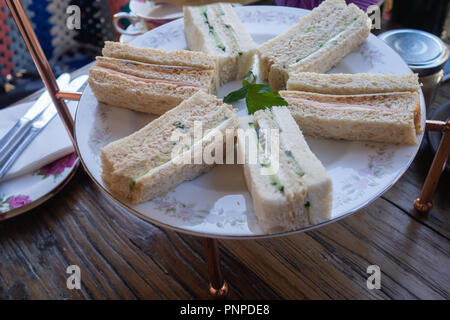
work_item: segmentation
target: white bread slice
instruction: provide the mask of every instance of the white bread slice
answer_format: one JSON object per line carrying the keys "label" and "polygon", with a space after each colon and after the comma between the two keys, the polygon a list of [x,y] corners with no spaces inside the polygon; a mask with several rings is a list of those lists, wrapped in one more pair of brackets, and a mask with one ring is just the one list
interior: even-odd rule
{"label": "white bread slice", "polygon": [[217,58],[213,56],[203,53],[194,52],[186,50],[179,50],[167,51],[163,49],[147,48],[140,48],[132,46],[131,45],[119,42],[106,41],[102,52],[103,56],[129,60],[134,60],[154,64],[167,65],[188,66],[209,69],[215,69],[217,64]]}
{"label": "white bread slice", "polygon": [[256,50],[256,45],[230,4],[219,3],[206,6],[184,7],[184,28],[187,43],[190,50],[205,52],[219,57],[219,65],[220,83],[222,84],[235,79],[242,79],[252,67]]}
{"label": "white bread slice", "polygon": [[[238,118],[230,105],[223,104],[222,100],[200,91],[176,107],[129,136],[110,143],[101,150],[102,172],[102,178],[108,188],[118,197],[132,203],[138,203],[163,195],[169,190],[184,181],[192,179],[213,167],[215,163],[208,163],[202,160],[198,163],[193,162],[185,163],[179,159],[187,153],[189,157],[196,153],[197,148],[209,148],[214,147],[218,140],[209,139],[215,135],[225,135],[225,130],[229,128],[234,130],[238,125]],[[195,121],[201,121],[204,135],[198,139],[193,134]],[[194,138],[190,144],[185,140],[173,141],[176,134],[182,134],[190,138]],[[175,148],[186,148],[180,156],[174,157]],[[223,144],[217,147],[223,148]]]}
{"label": "white bread slice", "polygon": [[174,107],[200,90],[210,93],[216,93],[219,85],[218,70],[218,58],[202,53],[183,50],[171,51],[166,51],[159,49],[133,47],[126,44],[106,42],[103,51],[104,57],[97,57],[97,64],[90,69],[89,83],[98,101],[111,105],[160,115]]}
{"label": "white bread slice", "polygon": [[413,73],[409,74],[382,74],[360,73],[353,74],[335,73],[329,74],[309,72],[297,72],[299,73],[290,72],[287,84],[287,90],[292,90],[321,93],[327,94],[344,95],[364,94],[393,92],[416,91],[420,89],[420,85],[418,79],[418,75]]}
{"label": "white bread slice", "polygon": [[268,166],[266,160],[251,163],[246,143],[246,137],[238,131],[238,146],[240,154],[245,154],[245,160],[243,168],[245,179],[253,200],[254,209],[260,226],[264,233],[270,234],[295,230],[304,227],[322,222],[329,219],[331,215],[331,194],[332,188],[331,181],[321,163],[309,148],[298,126],[286,107],[273,107],[272,110],[261,110],[256,112],[253,117],[241,118],[241,128],[249,130],[255,125],[259,131],[249,143],[257,143],[264,144],[268,139],[266,129],[276,129],[279,133],[279,166],[277,172],[274,164],[272,175],[267,175],[261,169]]}
{"label": "white bread slice", "polygon": [[300,18],[299,22],[287,31],[263,44],[258,49],[260,76],[263,80],[268,80],[273,90],[285,89],[289,71],[296,72],[302,72],[306,71],[323,73],[329,70],[345,56],[363,42],[370,35],[371,21],[365,13],[352,4],[347,6],[344,0],[327,0],[323,2],[308,15]]}
{"label": "white bread slice", "polygon": [[416,131],[421,133],[420,122],[420,113],[416,112],[420,106],[418,92],[406,92],[365,95],[329,95],[296,91],[280,91],[280,95],[289,103],[288,107],[297,123],[305,134],[337,139],[373,141],[379,142],[413,144],[417,144]]}

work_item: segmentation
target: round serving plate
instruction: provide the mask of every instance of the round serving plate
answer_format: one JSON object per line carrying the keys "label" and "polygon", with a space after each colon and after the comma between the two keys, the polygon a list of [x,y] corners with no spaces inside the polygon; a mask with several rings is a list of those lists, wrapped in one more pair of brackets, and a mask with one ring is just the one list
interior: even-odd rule
{"label": "round serving plate", "polygon": [[69,182],[74,175],[79,164],[79,160],[76,155],[72,153],[57,160],[33,172],[25,174],[15,178],[0,183],[0,221],[8,219],[24,213],[32,209],[48,200],[62,190],[65,185]]}
{"label": "round serving plate", "polygon": [[[88,86],[84,91],[78,107],[75,122],[75,134],[82,162],[89,174],[102,190],[119,204],[138,216],[154,224],[180,232],[215,238],[235,238],[244,239],[287,235],[312,229],[350,215],[376,199],[395,183],[407,169],[417,153],[423,135],[418,135],[418,145],[411,146],[364,142],[340,141],[336,140],[306,137],[311,149],[322,162],[332,180],[333,192],[332,219],[319,224],[291,232],[269,235],[263,234],[259,227],[253,209],[252,200],[245,183],[240,165],[221,165],[191,181],[182,183],[162,197],[136,205],[123,202],[112,195],[103,183],[101,176],[100,148],[108,143],[133,133],[156,117],[146,114],[99,104]],[[331,72],[354,73],[358,72],[403,74],[411,72],[404,61],[387,45],[375,36],[371,34],[364,44],[346,56]],[[256,43],[260,44],[278,35],[296,23],[301,16],[308,14],[307,10],[294,8],[270,6],[251,6],[234,8]],[[179,19],[152,30],[130,42],[133,46],[162,48],[167,50],[186,49],[186,45],[183,28],[183,20]],[[240,88],[241,81],[233,81],[222,86],[218,96],[223,97],[231,91]],[[245,103],[241,101],[233,105],[238,111],[238,116],[247,114]],[[422,114],[425,115],[425,104],[421,93],[421,102]],[[422,124],[424,129],[425,119],[423,115]],[[256,64],[252,70],[257,71]]]}

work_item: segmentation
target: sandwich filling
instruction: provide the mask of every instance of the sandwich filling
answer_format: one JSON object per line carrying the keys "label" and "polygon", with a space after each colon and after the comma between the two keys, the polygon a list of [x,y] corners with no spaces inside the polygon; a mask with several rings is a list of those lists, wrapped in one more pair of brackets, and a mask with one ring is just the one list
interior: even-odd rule
{"label": "sandwich filling", "polygon": [[208,17],[207,8],[208,7],[203,6],[199,8],[200,15],[202,18],[204,23],[208,26],[209,32],[209,33],[214,40],[216,44],[217,47],[224,52],[226,51],[226,47],[225,46],[219,37],[214,27],[211,23]]}
{"label": "sandwich filling", "polygon": [[178,133],[183,135],[188,138],[173,142],[169,141],[160,143],[158,151],[153,153],[149,158],[146,165],[142,166],[146,168],[142,171],[142,167],[137,167],[133,174],[129,185],[130,191],[134,191],[137,183],[140,179],[167,164],[171,161],[176,160],[173,156],[173,151],[178,150],[176,157],[181,159],[197,147],[202,147],[203,142],[208,141],[219,131],[228,126],[229,122],[233,120],[230,118],[231,110],[223,106],[222,110],[218,110],[208,119],[202,120],[203,134],[200,138],[194,134],[194,123],[198,117],[190,117],[185,115],[185,119],[182,119],[172,122],[172,124],[165,129],[164,136],[169,138]]}
{"label": "sandwich filling", "polygon": [[[217,48],[224,53],[227,51],[235,52],[239,55],[243,55],[243,50],[239,42],[238,36],[231,23],[226,22],[227,15],[221,6],[221,3],[216,5],[204,6],[199,7],[198,9],[203,21],[208,28],[209,34],[214,41]],[[232,45],[227,45],[227,42],[231,44]],[[211,13],[208,9],[210,9]]]}
{"label": "sandwich filling", "polygon": [[149,79],[144,77],[138,76],[133,75],[119,71],[108,68],[101,67],[95,66],[97,67],[93,67],[93,69],[103,70],[108,72],[126,77],[127,79],[148,83],[162,83],[169,84],[181,87],[193,87],[201,89],[207,89],[207,87],[195,84],[176,81],[165,80],[159,79]]}
{"label": "sandwich filling", "polygon": [[341,30],[336,33],[331,35],[323,41],[319,43],[317,47],[316,48],[312,48],[312,51],[311,51],[305,55],[296,59],[295,61],[296,63],[301,61],[311,56],[316,53],[320,50],[324,50],[327,46],[331,46],[337,43],[337,38],[341,35],[348,29],[357,22],[358,18],[359,17],[354,17],[352,21],[341,28]]}
{"label": "sandwich filling", "polygon": [[259,163],[261,167],[266,169],[269,173],[268,177],[272,186],[283,194],[284,194],[284,186],[275,172],[270,161],[268,157],[263,154],[266,147],[267,147],[266,140],[259,130],[259,126],[253,122],[249,122],[248,124],[253,133],[256,137],[257,150],[261,157]]}
{"label": "sandwich filling", "polygon": [[307,105],[311,107],[320,108],[332,109],[333,108],[355,108],[372,110],[392,112],[393,113],[415,113],[411,110],[399,109],[389,108],[385,106],[378,106],[358,104],[343,103],[339,103],[333,102],[334,103],[326,102],[321,102],[310,100],[305,99],[297,97],[293,97],[285,96],[286,100],[290,103],[297,104],[303,104]]}
{"label": "sandwich filling", "polygon": [[96,68],[124,76],[135,81],[140,81],[148,83],[165,83],[180,86],[186,86],[199,88],[207,90],[211,84],[212,78],[213,70],[207,70],[195,67],[188,66],[168,65],[159,65],[130,60],[107,57],[97,57],[97,65],[93,68]]}
{"label": "sandwich filling", "polygon": [[[210,128],[205,131],[205,134],[202,139],[192,140],[189,144],[185,144],[181,146],[181,153],[176,157],[182,158],[185,154],[203,143],[203,141],[207,141],[209,139],[220,130],[226,127],[229,121],[231,121],[226,115],[222,120],[218,120]],[[148,168],[139,175],[134,178],[132,178],[129,186],[131,192],[135,190],[136,184],[139,180],[147,175],[152,173],[153,170],[159,169],[170,162],[171,160],[175,160],[170,157],[170,154],[165,154],[160,161],[156,163],[153,167]],[[174,122],[174,126],[182,132],[189,134],[183,124],[179,121],[175,123]],[[176,148],[179,143],[172,143],[172,148]]]}

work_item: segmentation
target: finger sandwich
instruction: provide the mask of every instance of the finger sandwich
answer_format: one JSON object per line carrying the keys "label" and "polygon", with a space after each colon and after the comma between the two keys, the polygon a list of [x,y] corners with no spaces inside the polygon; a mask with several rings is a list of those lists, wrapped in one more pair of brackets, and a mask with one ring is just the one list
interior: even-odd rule
{"label": "finger sandwich", "polygon": [[268,81],[273,90],[285,89],[289,72],[312,72],[325,73],[338,63],[345,56],[366,40],[370,32],[371,21],[366,14],[353,4],[347,5],[344,0],[326,0],[313,10],[307,16],[301,17],[298,23],[287,31],[268,41],[258,48],[259,64],[259,74],[263,81]]}
{"label": "finger sandwich", "polygon": [[96,66],[91,67],[89,75],[89,84],[98,101],[110,105],[158,115],[162,114],[176,106],[199,91],[210,93],[216,93],[219,85],[218,70],[218,58],[199,52],[193,52],[185,50],[167,51],[160,49],[134,47],[127,44],[106,41],[102,56],[97,58]]}
{"label": "finger sandwich", "polygon": [[[241,128],[246,131],[238,131],[238,154],[244,155],[244,162],[243,169],[246,182],[253,199],[253,205],[260,227],[264,233],[270,234],[295,230],[330,219],[331,213],[332,185],[324,167],[320,161],[312,152],[308,146],[299,128],[286,107],[273,107],[272,109],[260,110],[254,113],[253,117],[240,118]],[[252,161],[249,145],[257,145],[253,149],[258,150],[258,157],[256,162]],[[279,146],[278,150],[271,154],[267,154],[265,150],[272,150],[272,143]],[[279,134],[275,140],[273,130]],[[242,132],[251,132],[246,135]]]}
{"label": "finger sandwich", "polygon": [[[227,129],[238,128],[239,122],[235,112],[230,105],[225,104],[219,99],[200,90],[191,97],[153,121],[138,131],[128,136],[113,142],[101,149],[102,178],[107,187],[118,197],[132,203],[139,203],[163,195],[172,188],[184,181],[192,179],[212,168],[216,162],[209,163],[202,158],[202,152],[213,147],[223,149],[224,135]],[[200,136],[195,131],[196,121],[201,123]],[[200,161],[195,160],[200,153]]]}
{"label": "finger sandwich", "polygon": [[219,57],[219,70],[221,84],[234,80],[243,78],[252,67],[256,50],[256,45],[230,4],[218,3],[205,6],[190,6],[183,7],[184,15],[184,28],[187,43],[189,50],[200,51]]}
{"label": "finger sandwich", "polygon": [[338,95],[296,91],[280,91],[280,95],[289,103],[288,107],[297,123],[305,134],[315,136],[338,139],[370,141],[390,143],[409,144],[417,144],[416,134],[422,132],[420,120],[420,101],[418,92],[397,92],[351,95]]}

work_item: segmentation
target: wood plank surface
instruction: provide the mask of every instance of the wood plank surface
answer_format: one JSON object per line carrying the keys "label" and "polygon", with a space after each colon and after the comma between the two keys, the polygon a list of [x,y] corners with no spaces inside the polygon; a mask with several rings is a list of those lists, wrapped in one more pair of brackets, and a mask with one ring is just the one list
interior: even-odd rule
{"label": "wood plank surface", "polygon": [[[79,171],[67,187],[50,201],[26,214],[0,223],[0,299],[33,299],[210,299],[206,290],[208,283],[201,239],[161,229],[139,219],[121,209],[103,195],[83,171]],[[231,299],[428,299],[450,299],[449,255],[450,249],[447,238],[384,199],[380,198],[365,209],[350,217],[317,230],[283,238],[263,240],[221,240],[224,275],[229,283]],[[82,290],[67,290],[65,269],[72,264],[80,265],[82,275]],[[379,265],[382,272],[382,290],[368,290],[366,286],[367,267],[374,264]]]}

